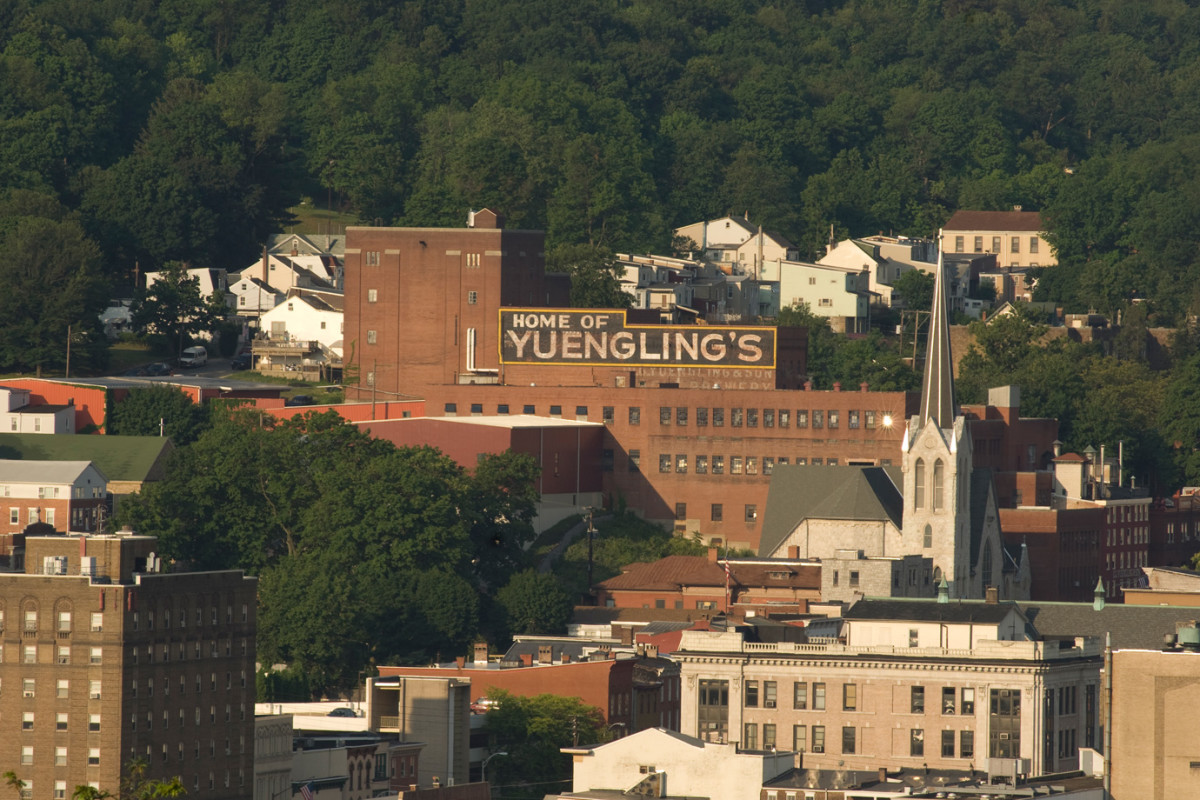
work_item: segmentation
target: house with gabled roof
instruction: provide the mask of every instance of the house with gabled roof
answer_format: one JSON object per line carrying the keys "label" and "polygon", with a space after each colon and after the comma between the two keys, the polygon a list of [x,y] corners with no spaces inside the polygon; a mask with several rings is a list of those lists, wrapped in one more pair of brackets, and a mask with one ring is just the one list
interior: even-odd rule
{"label": "house with gabled roof", "polygon": [[103,436],[51,435],[0,433],[0,459],[33,462],[55,461],[90,462],[106,477],[109,493],[115,496],[126,495],[140,491],[146,484],[165,478],[167,463],[174,448],[170,439],[165,437],[108,435]]}
{"label": "house with gabled roof", "polygon": [[1057,259],[1052,247],[1045,237],[1044,226],[1039,212],[1024,211],[1018,206],[1010,211],[986,211],[964,210],[957,211],[944,226],[944,248],[951,253],[990,253],[995,255],[999,266],[1014,267],[1056,266]]}
{"label": "house with gabled roof", "polygon": [[339,292],[298,289],[291,289],[281,303],[261,316],[261,333],[252,343],[252,350],[259,368],[278,370],[285,369],[317,368],[322,365],[341,366],[343,354],[343,295]]}
{"label": "house with gabled roof", "polygon": [[751,225],[748,214],[741,218],[730,216],[690,224],[676,229],[675,237],[690,240],[696,247],[695,254],[702,260],[715,264],[726,274],[742,274],[757,279],[769,279],[764,276],[764,265],[782,260],[795,260],[799,258],[799,251],[788,239],[780,234],[764,230],[761,225]]}

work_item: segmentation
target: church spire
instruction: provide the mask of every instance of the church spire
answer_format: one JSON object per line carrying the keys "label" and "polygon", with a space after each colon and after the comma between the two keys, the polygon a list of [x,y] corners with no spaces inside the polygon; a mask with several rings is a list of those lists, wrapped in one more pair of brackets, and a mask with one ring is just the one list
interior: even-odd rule
{"label": "church spire", "polygon": [[928,333],[919,422],[922,428],[931,419],[942,429],[952,428],[956,414],[948,322],[942,235],[939,230],[938,245],[938,261]]}

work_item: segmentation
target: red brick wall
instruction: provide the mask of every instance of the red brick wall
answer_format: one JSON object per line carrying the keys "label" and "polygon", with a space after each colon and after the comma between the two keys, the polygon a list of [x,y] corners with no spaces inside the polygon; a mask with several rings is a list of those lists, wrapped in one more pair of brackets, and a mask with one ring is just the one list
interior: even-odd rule
{"label": "red brick wall", "polygon": [[471,681],[471,701],[486,697],[492,689],[501,689],[518,696],[529,697],[546,694],[580,698],[584,703],[599,708],[608,723],[628,720],[628,714],[609,714],[610,694],[631,693],[633,659],[589,662],[576,662],[560,665],[544,665],[506,669],[436,668],[379,666],[380,676],[448,677]]}

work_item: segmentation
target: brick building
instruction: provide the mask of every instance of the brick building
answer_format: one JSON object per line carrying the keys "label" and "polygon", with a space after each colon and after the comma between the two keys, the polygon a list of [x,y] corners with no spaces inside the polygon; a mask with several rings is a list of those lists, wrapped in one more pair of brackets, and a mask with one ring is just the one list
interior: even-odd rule
{"label": "brick building", "polygon": [[0,715],[0,762],[26,782],[26,796],[32,800],[62,800],[81,784],[116,793],[126,764],[135,756],[149,761],[148,778],[167,779],[179,775],[190,797],[250,799],[253,790],[255,618],[256,580],[239,572],[158,573],[154,537],[123,534],[94,536],[32,536],[27,538],[26,573],[0,574],[0,639],[5,657],[0,664],[0,683],[5,689],[4,713]]}
{"label": "brick building", "polygon": [[[346,236],[346,359],[359,384],[350,397],[421,396],[429,416],[528,414],[604,424],[604,438],[598,462],[581,466],[601,473],[602,489],[609,501],[712,541],[757,549],[770,475],[776,463],[881,465],[898,459],[903,420],[916,410],[916,394],[868,391],[866,386],[805,391],[806,341],[801,330],[769,327],[639,326],[621,311],[577,312],[567,308],[562,290],[544,270],[542,232],[504,230],[494,213],[481,210],[464,229],[349,228]],[[524,346],[528,328],[513,328],[529,319],[551,325],[569,317],[573,330],[563,332],[561,359],[501,357],[502,327]],[[602,322],[643,345],[637,356],[618,363],[583,363],[571,357]],[[754,336],[759,357],[688,360],[686,350],[725,348]],[[647,351],[644,342],[659,335],[674,338],[675,350]],[[547,329],[545,339],[532,339],[534,352],[557,344]]]}
{"label": "brick building", "polygon": [[[551,638],[518,637],[513,646],[500,662],[488,661],[486,645],[478,644],[474,660],[461,659],[452,664],[424,667],[380,666],[377,684],[389,678],[450,678],[469,683],[472,702],[485,698],[492,689],[499,689],[521,697],[548,694],[579,698],[584,703],[600,709],[606,723],[620,729],[619,735],[652,727],[661,727],[677,730],[679,726],[680,694],[678,669],[673,663],[653,653],[615,653],[613,643],[594,643],[569,637]],[[372,714],[397,716],[381,703],[389,702],[384,694],[380,705]]]}
{"label": "brick building", "polygon": [[96,530],[107,503],[107,478],[89,461],[29,461],[0,459],[0,506],[3,510],[0,525],[0,555],[6,557],[11,568],[20,569],[19,553],[14,549],[14,536],[33,524],[42,523],[60,531],[90,532]]}
{"label": "brick building", "polygon": [[668,556],[655,562],[630,564],[620,574],[596,585],[596,604],[617,608],[695,609],[703,611],[763,614],[774,613],[804,614],[808,612],[808,603],[821,600],[821,565],[793,559],[719,559],[717,548],[710,548],[708,556]]}

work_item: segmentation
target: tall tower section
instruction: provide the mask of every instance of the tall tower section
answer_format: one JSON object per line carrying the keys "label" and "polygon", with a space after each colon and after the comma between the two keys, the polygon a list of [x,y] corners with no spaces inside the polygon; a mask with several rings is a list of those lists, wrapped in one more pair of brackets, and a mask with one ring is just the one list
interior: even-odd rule
{"label": "tall tower section", "polygon": [[944,577],[956,597],[977,595],[971,577],[971,494],[972,444],[965,418],[959,412],[955,402],[948,320],[945,271],[940,248],[929,328],[921,398],[920,413],[909,420],[902,444],[904,485],[903,543],[905,553],[918,553],[933,560],[935,582]]}

